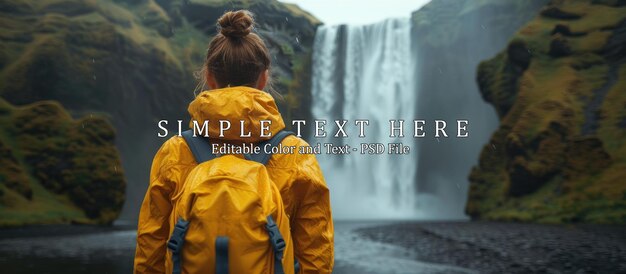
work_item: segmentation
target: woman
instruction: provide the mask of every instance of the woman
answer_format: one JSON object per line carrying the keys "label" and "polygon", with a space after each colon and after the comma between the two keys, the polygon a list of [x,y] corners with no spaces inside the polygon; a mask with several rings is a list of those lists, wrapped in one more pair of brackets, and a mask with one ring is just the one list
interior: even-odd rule
{"label": "woman", "polygon": [[[224,120],[244,121],[246,125],[258,125],[261,120],[271,120],[270,131],[273,135],[284,129],[285,125],[272,97],[263,91],[269,79],[270,57],[267,47],[258,35],[252,32],[255,23],[249,11],[226,12],[218,21],[220,31],[210,42],[203,70],[206,84],[211,90],[200,93],[190,104],[188,109],[192,119],[199,122]],[[328,190],[315,156],[311,154],[298,154],[296,149],[296,154],[274,154],[266,166],[272,180],[280,191],[289,218],[296,257],[300,264],[300,273],[331,273],[333,266],[333,227]],[[154,158],[151,170],[150,184],[142,205],[139,218],[134,273],[165,273],[166,243],[172,231],[176,216],[172,212],[188,173],[197,165],[189,148],[181,136],[175,136],[164,143]],[[269,138],[261,134],[258,126],[249,127],[250,137],[242,137],[238,130],[226,131],[220,141],[236,144],[264,141]],[[282,141],[283,146],[309,146],[305,141],[295,136],[289,136]],[[208,123],[209,137],[219,136],[220,123]]]}

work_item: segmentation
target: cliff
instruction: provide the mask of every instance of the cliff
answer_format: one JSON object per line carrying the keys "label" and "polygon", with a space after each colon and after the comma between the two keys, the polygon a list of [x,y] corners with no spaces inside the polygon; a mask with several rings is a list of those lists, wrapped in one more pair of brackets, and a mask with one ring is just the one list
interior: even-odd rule
{"label": "cliff", "polygon": [[486,219],[559,223],[565,222],[620,223],[626,222],[626,85],[626,1],[584,1],[555,0],[546,5],[536,17],[520,29],[505,49],[494,57],[481,63],[478,69],[477,80],[483,98],[495,107],[501,123],[482,151],[478,165],[473,168],[469,177],[471,184],[466,211],[472,218]]}
{"label": "cliff", "polygon": [[0,3],[0,96],[12,104],[21,105],[46,100],[58,101],[74,116],[95,113],[105,113],[117,131],[116,145],[120,151],[128,182],[127,201],[123,217],[134,220],[148,183],[148,175],[152,157],[164,139],[157,138],[157,122],[162,119],[168,119],[173,130],[177,119],[188,120],[187,105],[192,99],[198,82],[192,75],[201,67],[209,40],[215,33],[216,20],[227,10],[247,8],[257,15],[257,31],[265,40],[273,57],[272,73],[275,87],[284,97],[278,101],[286,119],[310,117],[310,99],[309,76],[312,41],[318,21],[313,17],[296,6],[275,1],[157,0],[7,0]]}
{"label": "cliff", "polygon": [[118,152],[114,145],[115,132],[107,120],[93,115],[75,120],[56,102],[44,101],[16,108],[0,98],[0,226],[12,226],[28,224],[42,224],[75,222],[84,223],[109,224],[118,217],[124,202],[125,181]]}

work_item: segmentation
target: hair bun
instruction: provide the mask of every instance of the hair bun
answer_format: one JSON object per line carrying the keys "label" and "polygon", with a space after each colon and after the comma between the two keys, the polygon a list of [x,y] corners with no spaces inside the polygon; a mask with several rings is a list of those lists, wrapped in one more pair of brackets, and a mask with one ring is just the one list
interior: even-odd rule
{"label": "hair bun", "polygon": [[226,37],[235,38],[239,38],[243,37],[247,35],[252,31],[254,24],[254,20],[251,13],[246,10],[239,10],[237,11],[231,11],[227,12],[218,19],[218,23],[220,28],[220,33]]}

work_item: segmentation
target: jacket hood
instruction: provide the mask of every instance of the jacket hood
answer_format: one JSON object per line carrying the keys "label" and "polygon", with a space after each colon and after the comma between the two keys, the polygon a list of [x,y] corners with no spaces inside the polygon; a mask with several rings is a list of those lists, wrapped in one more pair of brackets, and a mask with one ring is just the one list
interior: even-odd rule
{"label": "jacket hood", "polygon": [[[276,104],[272,96],[265,92],[257,89],[243,86],[238,86],[206,91],[201,93],[189,104],[188,111],[191,116],[190,128],[193,128],[193,121],[196,120],[201,128],[204,121],[208,120],[209,138],[218,138],[225,141],[244,142],[258,142],[272,137],[261,137],[261,120],[270,120],[269,131],[274,135],[285,128],[285,124],[279,112]],[[220,130],[220,120],[225,120],[229,121],[231,125],[230,129],[224,131],[224,137],[219,138]],[[251,137],[241,137],[241,120],[244,124],[244,129],[243,134],[251,133]]]}

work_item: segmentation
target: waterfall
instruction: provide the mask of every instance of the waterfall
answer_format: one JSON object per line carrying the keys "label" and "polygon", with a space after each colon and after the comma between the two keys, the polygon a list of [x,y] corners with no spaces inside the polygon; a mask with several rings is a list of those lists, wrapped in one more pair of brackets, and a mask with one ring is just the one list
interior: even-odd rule
{"label": "waterfall", "polygon": [[[332,128],[334,119],[345,119],[350,122],[345,127],[350,135],[346,138],[334,138],[331,133],[325,138],[312,138],[312,143],[347,144],[360,150],[360,143],[380,143],[401,142],[411,146],[412,151],[405,155],[392,155],[385,153],[378,155],[360,154],[360,151],[351,151],[351,155],[328,155],[323,152],[318,158],[330,190],[334,217],[341,219],[391,219],[419,217],[415,179],[418,163],[417,150],[409,129],[404,131],[409,137],[393,139],[389,137],[389,120],[404,119],[410,130],[416,111],[417,99],[414,78],[415,59],[411,50],[411,23],[409,18],[386,20],[376,24],[359,26],[342,25],[338,26],[319,26],[314,43],[312,96],[313,100],[312,112],[315,119],[327,120],[327,127]],[[369,119],[365,138],[358,138],[359,129],[354,123],[358,119]]]}

